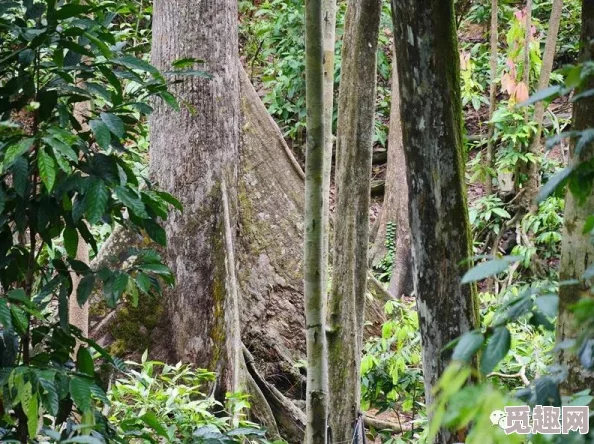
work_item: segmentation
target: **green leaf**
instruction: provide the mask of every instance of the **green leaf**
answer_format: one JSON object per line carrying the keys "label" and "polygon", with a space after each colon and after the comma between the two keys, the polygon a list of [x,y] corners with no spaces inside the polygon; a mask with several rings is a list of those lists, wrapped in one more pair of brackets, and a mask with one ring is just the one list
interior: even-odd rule
{"label": "green leaf", "polygon": [[58,414],[59,406],[59,399],[57,391],[53,380],[48,380],[40,377],[40,382],[44,390],[44,393],[42,393],[42,403],[45,408],[51,415],[55,416]]}
{"label": "green leaf", "polygon": [[105,150],[109,149],[111,141],[111,134],[109,129],[107,125],[100,120],[94,119],[89,122],[89,125],[94,135],[98,145]]}
{"label": "green leaf", "polygon": [[25,412],[28,418],[27,425],[30,436],[36,436],[38,431],[39,415],[39,401],[36,395],[34,393],[31,398],[27,409]]}
{"label": "green leaf", "polygon": [[485,339],[483,334],[479,331],[475,331],[466,332],[459,340],[453,352],[452,357],[453,360],[457,360],[465,362],[469,362],[478,350],[482,345]]}
{"label": "green leaf", "polygon": [[56,167],[55,162],[51,156],[43,148],[38,150],[38,162],[37,162],[41,179],[45,186],[48,191],[52,190],[55,183],[56,175]]}
{"label": "green leaf", "polygon": [[119,138],[123,138],[125,134],[125,130],[124,123],[121,118],[116,115],[111,113],[106,113],[104,112],[99,115],[102,121],[115,136]]}
{"label": "green leaf", "polygon": [[[144,273],[140,272],[136,275],[136,283],[138,287],[143,293],[148,294],[151,287],[151,282],[149,276]],[[0,320],[1,322],[1,317]]]}
{"label": "green leaf", "polygon": [[496,366],[505,356],[509,350],[511,343],[511,336],[509,330],[505,327],[497,327],[490,339],[481,357],[480,363],[481,371],[484,375],[491,373]]}
{"label": "green leaf", "polygon": [[511,264],[522,260],[522,257],[513,256],[509,256],[504,258],[491,260],[478,265],[469,270],[462,278],[462,284],[467,284],[473,282],[479,281],[507,270]]}
{"label": "green leaf", "polygon": [[212,79],[213,77],[211,74],[204,71],[196,70],[178,70],[174,71],[167,71],[163,74],[170,75],[182,76],[193,77],[197,77],[209,79]]}
{"label": "green leaf", "polygon": [[173,67],[177,69],[183,69],[188,68],[198,63],[202,63],[205,61],[200,59],[189,57],[185,58],[182,58],[175,60],[172,64]]}
{"label": "green leaf", "polygon": [[5,206],[7,198],[6,194],[1,186],[0,187],[0,215],[2,214],[5,208]]}
{"label": "green leaf", "polygon": [[543,201],[556,191],[557,188],[562,185],[566,181],[573,171],[574,166],[568,166],[558,173],[549,179],[540,190],[536,200],[539,203]]}
{"label": "green leaf", "polygon": [[94,369],[94,364],[93,359],[88,349],[85,347],[80,346],[77,355],[76,367],[79,372],[86,374],[93,377],[95,372]]}
{"label": "green leaf", "polygon": [[171,205],[180,211],[182,211],[183,207],[179,200],[170,194],[166,192],[161,191],[157,191],[155,194],[163,200]]}
{"label": "green leaf", "polygon": [[4,157],[3,163],[3,167],[6,168],[10,166],[16,159],[29,151],[32,147],[35,141],[35,138],[26,138],[14,145],[9,146]]}
{"label": "green leaf", "polygon": [[29,181],[28,173],[29,171],[29,165],[26,159],[22,157],[18,157],[14,162],[11,168],[11,171],[13,175],[13,184],[16,192],[19,196],[24,197]]}
{"label": "green leaf", "polygon": [[162,264],[157,264],[152,263],[148,264],[144,264],[138,266],[141,270],[151,272],[160,275],[167,275],[171,274],[171,270],[166,266]]}
{"label": "green leaf", "polygon": [[81,15],[91,11],[92,9],[90,6],[77,4],[67,4],[55,12],[55,18],[58,20],[64,20],[73,17]]}
{"label": "green leaf", "polygon": [[543,295],[536,298],[535,302],[540,311],[542,311],[546,315],[552,318],[557,316],[558,311],[559,297],[553,293],[548,295]]}
{"label": "green leaf", "polygon": [[75,151],[65,142],[54,137],[50,137],[46,136],[42,140],[50,146],[53,150],[56,157],[61,156],[66,158],[74,163],[78,163],[78,158]]}
{"label": "green leaf", "polygon": [[115,187],[115,194],[118,199],[129,209],[137,216],[144,219],[149,219],[149,215],[147,214],[145,206],[140,197],[140,196],[129,188],[120,186]]}
{"label": "green leaf", "polygon": [[12,316],[12,323],[16,328],[19,333],[24,334],[27,332],[29,323],[28,318],[23,310],[19,307],[15,305],[10,305],[10,309]]}
{"label": "green leaf", "polygon": [[90,224],[95,224],[102,218],[107,208],[107,204],[109,197],[109,191],[100,179],[94,179],[85,194],[85,205],[87,217]]}
{"label": "green leaf", "polygon": [[167,245],[167,240],[165,231],[158,223],[151,219],[144,219],[143,223],[145,230],[151,239],[160,245],[165,246]]}
{"label": "green leaf", "polygon": [[86,37],[97,47],[103,56],[107,59],[109,59],[112,55],[112,53],[109,47],[102,41],[91,33],[89,32],[85,32],[84,35]]}
{"label": "green leaf", "polygon": [[7,300],[4,298],[0,298],[0,323],[4,329],[8,330],[12,330],[12,322],[10,310],[8,306]]}
{"label": "green leaf", "polygon": [[266,431],[262,429],[245,427],[241,427],[239,428],[233,429],[227,432],[226,435],[229,436],[261,436],[261,437],[265,436],[266,432]]}
{"label": "green leaf", "polygon": [[90,410],[91,406],[91,383],[87,380],[83,378],[74,376],[71,380],[69,386],[70,394],[72,399],[79,409],[83,412]]}
{"label": "green leaf", "polygon": [[78,244],[79,241],[77,231],[75,228],[67,227],[63,231],[64,246],[69,257],[75,258],[77,254]]}
{"label": "green leaf", "polygon": [[153,66],[145,61],[129,55],[112,60],[113,63],[123,66],[127,68],[141,71],[148,72],[155,75],[159,75],[159,71]]}
{"label": "green leaf", "polygon": [[149,411],[143,415],[139,418],[144,422],[151,428],[160,436],[164,437],[165,439],[169,439],[166,428],[161,424],[156,415],[153,412]]}
{"label": "green leaf", "polygon": [[77,290],[77,295],[76,295],[79,306],[83,306],[88,300],[94,288],[95,284],[95,274],[90,274],[83,277],[79,283]]}
{"label": "green leaf", "polygon": [[558,95],[561,90],[561,86],[552,86],[538,91],[531,96],[525,101],[519,104],[518,103],[518,107],[523,107],[545,100],[553,99]]}

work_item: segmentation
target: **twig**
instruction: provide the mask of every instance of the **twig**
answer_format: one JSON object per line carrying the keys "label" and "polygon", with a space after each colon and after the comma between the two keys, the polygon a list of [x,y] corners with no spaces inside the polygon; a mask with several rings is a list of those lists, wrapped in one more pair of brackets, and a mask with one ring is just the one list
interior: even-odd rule
{"label": "twig", "polygon": [[519,372],[512,374],[506,374],[498,372],[491,372],[491,373],[487,375],[487,377],[491,377],[495,376],[508,379],[519,378],[520,378],[525,386],[529,386],[530,382],[526,376],[526,366],[522,366],[522,367]]}
{"label": "twig", "polygon": [[402,426],[395,423],[382,420],[364,414],[364,423],[366,427],[372,427],[377,430],[389,430],[393,432],[398,433],[402,432]]}

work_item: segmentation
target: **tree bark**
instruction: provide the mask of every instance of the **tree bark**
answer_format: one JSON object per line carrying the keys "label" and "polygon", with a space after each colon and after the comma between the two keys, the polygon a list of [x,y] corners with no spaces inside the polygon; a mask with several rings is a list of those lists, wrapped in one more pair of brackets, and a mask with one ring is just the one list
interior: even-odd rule
{"label": "tree bark", "polygon": [[322,255],[323,271],[322,281],[326,288],[328,284],[328,277],[327,273],[329,258],[330,216],[330,195],[333,149],[334,140],[333,129],[334,102],[335,43],[336,11],[337,9],[336,0],[323,0],[323,13],[324,27],[323,31],[324,69],[324,124],[325,128],[324,143],[323,197],[323,212],[322,216],[325,229],[323,235],[323,251]]}
{"label": "tree bark", "polygon": [[325,125],[324,118],[323,29],[322,0],[306,0],[305,9],[306,100],[307,116],[307,132],[305,182],[305,228],[304,273],[307,362],[307,387],[306,408],[307,418],[305,440],[306,444],[327,444],[328,389],[328,357],[325,330],[326,321],[324,308],[326,295],[325,289],[323,256],[325,227],[323,218],[324,196],[323,183],[324,163]]}
{"label": "tree bark", "polygon": [[[84,337],[88,337],[89,333],[89,304],[88,302],[80,306],[77,300],[77,292],[81,277],[72,271],[71,275],[72,281],[72,291],[69,298],[69,310],[68,314],[69,318],[69,323],[80,329]],[[82,237],[79,237],[77,250],[76,259],[87,264],[89,263],[89,253],[88,246]]]}
{"label": "tree bark", "polygon": [[337,138],[336,197],[332,286],[328,304],[329,316],[328,348],[329,352],[330,424],[333,442],[343,442],[351,439],[359,411],[360,393],[360,365],[365,307],[365,300],[368,258],[370,186],[372,159],[372,142],[374,126],[376,82],[376,56],[381,8],[381,0],[353,0],[348,4],[343,45]]}
{"label": "tree bark", "polygon": [[161,102],[157,103],[151,121],[151,174],[161,188],[179,197],[184,206],[184,213],[173,213],[166,225],[168,241],[167,260],[177,279],[177,284],[166,299],[172,346],[176,358],[217,372],[217,398],[224,398],[225,392],[236,390],[237,377],[240,353],[236,294],[233,281],[235,264],[229,250],[229,238],[232,245],[235,233],[228,233],[228,228],[236,226],[236,189],[239,152],[239,97],[237,15],[237,3],[231,0],[205,0],[198,3],[188,0],[156,0],[154,6],[152,61],[161,72],[169,70],[173,61],[186,57],[194,57],[206,61],[200,68],[212,75],[212,79],[197,77],[182,77],[183,82],[171,85],[171,90],[182,105],[182,110],[175,112]]}
{"label": "tree bark", "polygon": [[[544,102],[540,101],[535,105],[534,116],[534,120],[537,125],[537,131],[529,147],[529,152],[533,154],[536,160],[528,164],[528,180],[525,186],[526,190],[522,204],[523,210],[528,211],[534,204],[534,200],[537,194],[540,183],[540,169],[541,165],[540,158],[542,156],[541,147],[541,140],[543,127],[543,123],[546,107]],[[549,85],[556,51],[557,39],[563,8],[563,0],[554,0],[553,3],[549,22],[549,26],[544,51],[543,61],[539,77],[538,90],[546,89]]]}
{"label": "tree bark", "polygon": [[485,185],[485,194],[488,196],[493,193],[493,178],[490,172],[495,170],[494,140],[493,140],[495,125],[491,123],[496,107],[497,83],[496,83],[498,59],[498,44],[499,40],[498,27],[498,0],[491,0],[491,7],[490,43],[490,90],[489,113],[488,136],[486,154],[486,165],[488,170]]}
{"label": "tree bark", "polygon": [[[557,344],[567,339],[576,339],[583,330],[576,323],[571,307],[584,297],[591,297],[590,289],[592,282],[582,280],[583,273],[594,263],[594,246],[583,232],[585,221],[594,211],[594,193],[583,202],[579,202],[569,190],[566,195],[564,224],[559,281],[580,280],[579,284],[561,285],[559,291],[559,314],[557,320]],[[561,388],[565,395],[594,386],[594,372],[588,372],[582,367],[574,350],[561,350],[559,354],[560,363],[568,368],[568,378]],[[594,0],[583,0],[582,5],[582,21],[580,61],[587,62],[594,60],[594,48],[592,42],[594,38]],[[594,98],[590,96],[574,102],[572,130],[577,131],[594,128]],[[579,154],[575,153],[575,142],[570,145],[570,163],[575,165],[594,159],[594,149],[590,143]],[[594,80],[590,81],[582,87],[582,91],[591,90],[594,86]]]}
{"label": "tree bark", "polygon": [[[426,404],[430,406],[433,402],[432,389],[449,361],[449,354],[443,350],[448,343],[476,326],[478,312],[472,287],[460,285],[460,279],[467,267],[458,265],[471,256],[471,247],[464,180],[464,163],[462,157],[461,121],[462,117],[459,86],[459,58],[452,0],[392,0],[392,6],[400,86],[401,114],[412,118],[403,120],[403,140],[408,173],[410,223],[413,249],[415,290],[421,335]],[[439,444],[455,442],[455,438],[447,430],[440,430],[436,440]]]}
{"label": "tree bark", "polygon": [[382,261],[388,252],[386,245],[386,235],[389,222],[396,224],[396,240],[393,267],[388,291],[399,299],[403,295],[412,295],[414,288],[412,270],[412,257],[408,205],[408,191],[406,163],[404,152],[400,106],[398,74],[396,57],[394,54],[392,72],[392,78],[391,111],[388,144],[388,155],[386,171],[385,193],[382,210],[378,223],[378,231],[371,255],[371,262],[375,265]]}

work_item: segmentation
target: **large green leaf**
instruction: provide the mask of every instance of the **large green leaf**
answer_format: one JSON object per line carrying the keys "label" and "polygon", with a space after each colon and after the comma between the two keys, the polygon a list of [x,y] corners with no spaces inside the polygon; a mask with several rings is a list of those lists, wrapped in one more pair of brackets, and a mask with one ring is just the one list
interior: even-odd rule
{"label": "large green leaf", "polygon": [[91,383],[86,379],[79,377],[74,376],[71,380],[69,386],[70,394],[73,401],[82,412],[88,411],[91,406]]}
{"label": "large green leaf", "polygon": [[0,300],[0,323],[4,329],[11,330],[12,328],[12,322],[10,310],[7,301],[3,296]]}
{"label": "large green leaf", "polygon": [[129,55],[112,60],[113,64],[114,63],[124,66],[128,68],[151,73],[151,74],[158,75],[159,71],[153,66],[145,61]]}
{"label": "large green leaf", "polygon": [[94,376],[95,370],[93,359],[87,347],[80,346],[77,355],[76,367],[79,372],[86,374],[90,376]]}
{"label": "large green leaf", "polygon": [[56,165],[54,159],[46,152],[44,148],[38,149],[38,165],[40,177],[45,186],[48,191],[52,190],[55,183],[56,177]]}
{"label": "large green leaf", "polygon": [[78,163],[78,158],[75,151],[65,142],[56,137],[50,137],[48,136],[43,138],[44,143],[45,142],[53,149],[56,156],[62,156],[75,163]]}
{"label": "large green leaf", "polygon": [[88,220],[90,224],[95,224],[102,218],[107,208],[107,204],[109,197],[109,190],[100,179],[94,179],[91,183],[85,195],[85,207]]}
{"label": "large green leaf", "polygon": [[97,144],[103,149],[108,150],[111,142],[111,135],[110,131],[108,127],[104,122],[100,120],[94,119],[89,122],[89,125],[95,137]]}
{"label": "large green leaf", "polygon": [[81,306],[85,304],[89,298],[94,288],[95,284],[95,275],[91,274],[83,277],[79,283],[77,290],[77,296],[76,294],[78,304]]}
{"label": "large green leaf", "polygon": [[63,231],[64,246],[69,257],[75,258],[77,254],[78,244],[79,240],[77,231],[75,228],[67,227]]}
{"label": "large green leaf", "polygon": [[511,336],[509,330],[505,327],[497,327],[491,337],[481,357],[481,372],[486,375],[492,372],[496,366],[505,356],[509,350],[511,343]]}
{"label": "large green leaf", "polygon": [[166,439],[169,439],[169,437],[166,429],[161,423],[157,417],[153,412],[149,411],[143,415],[139,418],[150,427],[160,436]]}
{"label": "large green leaf", "polygon": [[540,203],[546,199],[555,192],[558,187],[562,186],[573,172],[574,168],[573,166],[568,166],[556,174],[548,180],[540,190],[536,200]]}
{"label": "large green leaf", "polygon": [[543,295],[536,298],[535,302],[538,308],[546,315],[552,318],[557,316],[558,311],[559,297],[554,294],[549,294],[547,295]]}
{"label": "large green leaf", "polygon": [[116,137],[120,138],[124,137],[125,131],[124,123],[121,118],[114,114],[104,112],[99,115],[102,121]]}
{"label": "large green leaf", "polygon": [[165,231],[158,223],[151,219],[145,219],[143,222],[145,230],[151,239],[160,245],[165,246],[167,245],[167,240]]}
{"label": "large green leaf", "polygon": [[481,263],[468,271],[462,278],[462,284],[465,284],[482,280],[488,277],[496,275],[508,269],[512,263],[522,260],[522,257],[511,256],[500,259],[496,259]]}
{"label": "large green leaf", "polygon": [[484,335],[479,331],[475,331],[466,332],[459,340],[453,352],[452,357],[453,360],[457,360],[465,362],[469,362],[478,350],[482,345],[484,341]]}
{"label": "large green leaf", "polygon": [[126,187],[120,186],[115,187],[115,194],[118,199],[129,209],[137,216],[144,219],[148,219],[149,215],[147,214],[145,206],[141,199],[139,195],[130,189]]}
{"label": "large green leaf", "polygon": [[16,144],[9,146],[4,157],[3,164],[4,168],[6,168],[12,164],[17,158],[26,153],[31,149],[35,141],[35,138],[27,138],[20,141]]}

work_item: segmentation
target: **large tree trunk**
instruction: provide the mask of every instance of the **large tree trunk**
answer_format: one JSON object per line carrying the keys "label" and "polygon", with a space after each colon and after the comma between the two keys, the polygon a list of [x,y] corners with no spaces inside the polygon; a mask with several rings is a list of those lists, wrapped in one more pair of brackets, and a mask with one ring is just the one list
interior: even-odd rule
{"label": "large tree trunk", "polygon": [[360,392],[360,367],[367,277],[369,225],[370,183],[372,160],[372,141],[374,125],[376,80],[376,55],[381,7],[381,0],[353,0],[348,4],[343,45],[337,138],[336,187],[336,202],[332,286],[328,304],[329,333],[328,338],[330,390],[330,424],[333,442],[350,441],[359,412]]}
{"label": "large tree trunk", "polygon": [[392,81],[391,108],[385,190],[382,212],[378,221],[378,231],[371,254],[371,263],[376,265],[383,260],[388,252],[386,245],[386,239],[388,224],[392,223],[396,225],[396,237],[394,253],[392,274],[388,291],[398,299],[403,295],[411,295],[414,291],[412,268],[413,264],[412,259],[408,204],[408,194],[407,173],[402,134],[402,127],[400,107],[399,87],[396,56],[394,54],[392,73]]}
{"label": "large tree trunk", "polygon": [[307,134],[305,181],[304,293],[305,303],[307,360],[307,385],[306,408],[307,417],[305,443],[310,444],[327,444],[328,393],[328,371],[325,310],[326,286],[323,280],[326,275],[323,251],[326,227],[323,219],[324,205],[324,193],[323,186],[325,133],[323,59],[324,61],[322,0],[305,0],[305,31]]}
{"label": "large tree trunk", "polygon": [[[581,202],[569,191],[566,197],[562,247],[560,267],[560,281],[570,281],[577,280],[581,283],[560,286],[559,295],[560,299],[557,323],[557,342],[559,343],[567,339],[575,339],[580,335],[581,329],[576,323],[571,307],[584,297],[591,297],[590,289],[592,281],[582,281],[583,274],[594,262],[594,246],[583,232],[585,222],[594,212],[594,194],[587,198],[585,202]],[[594,386],[594,372],[588,372],[581,365],[574,350],[561,350],[559,357],[561,364],[567,367],[568,377],[562,388],[565,395]],[[585,62],[594,60],[594,50],[591,42],[594,38],[594,0],[584,0],[582,4],[582,23],[580,61]],[[572,130],[578,131],[594,128],[594,98],[590,96],[574,102]],[[579,156],[574,152],[576,144],[572,143],[570,151],[572,165],[577,165],[584,161],[591,162],[594,157],[594,149],[591,144],[583,149]],[[590,80],[582,89],[584,91],[594,89],[594,81]]]}
{"label": "large tree trunk", "polygon": [[230,0],[207,0],[196,3],[190,0],[155,0],[154,7],[152,60],[155,66],[162,71],[170,70],[172,61],[187,57],[205,60],[202,68],[213,78],[183,77],[183,82],[171,85],[171,90],[182,105],[181,111],[175,112],[162,103],[157,103],[151,122],[151,174],[160,187],[178,197],[184,205],[184,213],[173,213],[166,226],[168,240],[167,260],[177,279],[177,285],[166,298],[168,317],[170,324],[172,346],[176,358],[218,372],[217,395],[224,398],[225,391],[237,390],[238,364],[240,356],[238,319],[233,254],[229,249],[235,233],[228,233],[230,227],[236,228],[236,199],[237,167],[239,156],[239,96],[237,16],[237,2]]}
{"label": "large tree trunk", "polygon": [[[401,109],[403,117],[403,140],[408,171],[410,225],[413,242],[414,278],[423,351],[422,355],[425,384],[425,395],[427,406],[433,402],[432,389],[448,363],[450,355],[443,350],[449,342],[475,327],[478,314],[472,287],[459,285],[466,268],[459,263],[472,255],[465,194],[461,133],[461,108],[459,86],[459,57],[457,45],[453,0],[392,0],[392,4],[400,87]],[[449,432],[441,430],[435,442],[444,443],[456,442]]]}

